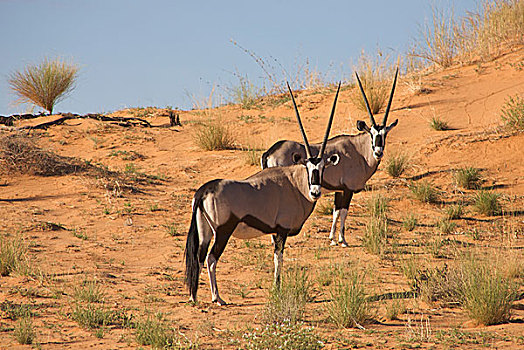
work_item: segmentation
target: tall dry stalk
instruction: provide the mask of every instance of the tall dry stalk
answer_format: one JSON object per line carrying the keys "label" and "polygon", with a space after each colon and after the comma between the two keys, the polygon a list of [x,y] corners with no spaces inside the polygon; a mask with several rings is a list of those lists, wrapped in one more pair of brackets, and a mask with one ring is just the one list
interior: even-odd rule
{"label": "tall dry stalk", "polygon": [[78,67],[74,64],[65,62],[58,58],[52,60],[45,58],[42,63],[34,65],[27,65],[23,71],[18,71],[11,74],[8,79],[9,86],[19,97],[16,103],[31,103],[41,107],[48,111],[52,114],[54,106],[59,102],[66,98],[75,88],[75,84],[78,74]]}

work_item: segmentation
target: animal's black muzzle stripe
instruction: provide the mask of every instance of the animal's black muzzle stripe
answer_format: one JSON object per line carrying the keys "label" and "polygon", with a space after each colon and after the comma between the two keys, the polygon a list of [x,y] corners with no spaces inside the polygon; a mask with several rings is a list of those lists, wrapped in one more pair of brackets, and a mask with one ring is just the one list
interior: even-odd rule
{"label": "animal's black muzzle stripe", "polygon": [[375,147],[383,147],[384,143],[383,138],[381,136],[377,136],[375,139]]}
{"label": "animal's black muzzle stripe", "polygon": [[312,170],[311,179],[311,185],[320,185],[320,175],[319,170],[315,169]]}

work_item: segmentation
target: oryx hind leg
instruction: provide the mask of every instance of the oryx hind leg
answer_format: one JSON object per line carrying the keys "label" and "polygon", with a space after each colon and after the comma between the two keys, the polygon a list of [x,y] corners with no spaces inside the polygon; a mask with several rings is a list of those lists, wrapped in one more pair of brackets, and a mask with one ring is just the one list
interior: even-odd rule
{"label": "oryx hind leg", "polygon": [[212,302],[215,302],[219,305],[224,305],[227,303],[222,299],[220,298],[216,278],[216,265],[226,246],[230,237],[238,224],[238,220],[233,217],[229,220],[225,224],[218,227],[215,232],[214,242],[207,257],[208,276],[209,276],[212,299]]}
{"label": "oryx hind leg", "polygon": [[331,245],[336,245],[335,238],[336,224],[339,218],[340,220],[340,228],[338,240],[338,244],[341,244],[342,247],[348,247],[347,243],[345,239],[345,222],[347,215],[348,209],[353,195],[353,191],[345,191],[343,192],[335,192],[335,200],[333,214],[333,221],[332,226],[329,237],[331,241]]}
{"label": "oryx hind leg", "polygon": [[[208,221],[205,217],[205,213],[199,208],[197,210],[196,223],[198,230],[198,242],[199,240],[197,257],[199,266],[198,274],[202,271],[204,263],[206,259],[210,242],[214,234],[214,229],[210,225]],[[194,294],[190,294],[190,302],[196,302],[197,298],[197,289],[195,289]],[[195,287],[198,288],[198,283]]]}

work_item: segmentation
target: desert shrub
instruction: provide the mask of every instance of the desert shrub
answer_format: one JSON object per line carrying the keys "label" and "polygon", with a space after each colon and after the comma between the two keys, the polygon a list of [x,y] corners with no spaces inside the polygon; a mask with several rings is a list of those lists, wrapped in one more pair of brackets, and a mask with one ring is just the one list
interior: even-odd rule
{"label": "desert shrub", "polygon": [[7,276],[14,272],[25,274],[27,265],[27,247],[22,238],[17,235],[10,238],[0,235],[0,276]]}
{"label": "desert shrub", "polygon": [[402,222],[402,226],[405,230],[409,231],[413,231],[416,228],[418,221],[417,217],[413,214],[412,213],[407,216],[403,218]]}
{"label": "desert shrub", "polygon": [[516,297],[518,289],[517,284],[502,276],[498,268],[493,268],[491,262],[481,261],[475,258],[469,258],[464,265],[465,277],[464,282],[462,303],[464,308],[472,319],[484,325],[491,325],[506,322],[511,317],[511,306]]}
{"label": "desert shrub", "polygon": [[449,126],[447,122],[438,117],[434,116],[430,121],[430,127],[435,130],[438,131],[444,131],[449,130]]}
{"label": "desert shrub", "polygon": [[242,349],[259,350],[273,349],[294,350],[314,350],[323,348],[323,343],[320,337],[316,335],[311,327],[307,327],[302,323],[296,323],[284,322],[282,323],[274,323],[266,325],[264,328],[251,330],[242,335],[245,345]]}
{"label": "desert shrub", "polygon": [[481,5],[478,12],[469,12],[458,24],[455,31],[458,50],[462,60],[468,62],[480,59],[483,60],[490,60],[505,51],[509,47],[522,44],[524,35],[524,3],[520,0],[484,0]]}
{"label": "desert shrub", "polygon": [[14,134],[0,138],[0,164],[5,171],[36,175],[47,176],[61,175],[84,171],[89,168],[86,164],[75,158],[60,156],[50,151],[44,150],[40,148],[27,136],[20,134]]}
{"label": "desert shrub", "polygon": [[73,64],[65,62],[57,58],[53,60],[46,58],[42,63],[35,65],[27,65],[23,71],[13,73],[9,76],[8,81],[10,87],[19,97],[19,102],[26,103],[31,103],[41,107],[48,111],[52,114],[55,105],[66,97],[74,90],[79,68]]}
{"label": "desert shrub", "polygon": [[453,232],[456,227],[456,223],[453,222],[446,218],[444,218],[438,222],[438,227],[443,234],[449,234]]}
{"label": "desert shrub", "polygon": [[511,95],[507,100],[501,110],[501,118],[505,125],[508,129],[520,131],[524,131],[524,99],[517,95],[513,97]]}
{"label": "desert shrub", "polygon": [[269,300],[265,307],[263,319],[267,323],[280,323],[285,322],[296,323],[301,319],[305,310],[305,306],[310,297],[309,297],[311,286],[307,270],[303,268],[293,268],[286,271],[283,277],[282,282],[280,287],[274,286],[270,292]]}
{"label": "desert shrub", "polygon": [[362,240],[362,244],[365,249],[372,254],[381,255],[385,253],[387,242],[387,235],[388,229],[387,222],[387,218],[383,217],[371,217],[369,221],[366,226]]}
{"label": "desert shrub", "polygon": [[452,220],[459,219],[463,216],[464,212],[463,205],[459,204],[455,204],[450,206],[446,207],[445,211],[445,218],[448,220]]}
{"label": "desert shrub", "polygon": [[[362,52],[357,65],[354,70],[358,73],[372,113],[379,113],[386,104],[390,93],[390,87],[388,84],[389,77],[391,76],[391,68],[388,63],[388,59],[379,52],[378,59],[372,59]],[[351,99],[354,105],[359,109],[367,113],[367,109],[364,98],[361,93],[359,88],[357,86],[351,96]]]}
{"label": "desert shrub", "polygon": [[378,218],[385,218],[388,210],[388,199],[380,194],[376,194],[371,197],[367,202],[366,207],[368,212],[371,217]]}
{"label": "desert shrub", "polygon": [[73,290],[73,296],[77,301],[86,302],[102,302],[105,296],[105,292],[99,282],[95,279],[96,280],[84,280],[79,286],[75,286]]}
{"label": "desert shrub", "polygon": [[331,321],[340,327],[357,327],[363,324],[371,318],[371,310],[364,287],[364,275],[358,273],[353,271],[343,279],[337,280],[331,292],[332,302],[327,306]]}
{"label": "desert shrub", "polygon": [[407,161],[408,161],[407,157],[403,154],[394,154],[386,160],[386,170],[389,175],[393,177],[398,177],[402,175],[405,171],[407,168]]}
{"label": "desert shrub", "polygon": [[32,344],[36,337],[36,333],[33,325],[31,317],[26,316],[19,319],[15,327],[14,332],[15,337],[19,343],[25,345]]}
{"label": "desert shrub", "polygon": [[99,305],[90,303],[87,304],[84,303],[80,304],[75,304],[71,313],[71,318],[81,326],[90,329],[108,326],[110,325],[127,326],[130,324],[130,317],[122,310],[117,311],[109,309],[103,305]]}
{"label": "desert shrub", "polygon": [[242,108],[248,109],[253,108],[256,104],[262,93],[261,89],[256,88],[254,84],[249,80],[247,76],[243,76],[237,72],[235,75],[238,77],[239,85],[231,86],[228,90],[232,102],[236,104],[240,104]]}
{"label": "desert shrub", "polygon": [[444,68],[451,66],[453,64],[456,51],[455,21],[452,13],[447,13],[433,6],[432,11],[432,19],[430,23],[421,28],[420,37],[414,42],[411,55],[418,57]]}
{"label": "desert shrub", "polygon": [[473,167],[466,167],[458,169],[454,172],[454,181],[457,186],[467,189],[474,189],[479,187],[482,181],[482,177],[479,170]]}
{"label": "desert shrub", "polygon": [[473,206],[476,211],[480,214],[488,216],[492,216],[500,214],[501,210],[501,206],[499,200],[500,195],[490,191],[482,190],[478,192],[473,196]]}
{"label": "desert shrub", "polygon": [[139,345],[150,346],[154,349],[195,349],[199,347],[193,343],[182,334],[173,328],[165,324],[159,315],[153,316],[150,315],[145,319],[137,321],[134,326],[136,330],[135,336],[136,340]]}
{"label": "desert shrub", "polygon": [[423,181],[419,183],[413,183],[408,187],[416,199],[426,203],[433,203],[437,202],[439,195],[438,191],[435,189],[431,183],[426,181]]}
{"label": "desert shrub", "polygon": [[233,147],[234,143],[234,139],[232,134],[230,130],[227,126],[222,124],[218,121],[210,121],[210,122],[200,125],[194,135],[194,141],[201,149],[210,151],[213,150],[220,150],[229,149]]}

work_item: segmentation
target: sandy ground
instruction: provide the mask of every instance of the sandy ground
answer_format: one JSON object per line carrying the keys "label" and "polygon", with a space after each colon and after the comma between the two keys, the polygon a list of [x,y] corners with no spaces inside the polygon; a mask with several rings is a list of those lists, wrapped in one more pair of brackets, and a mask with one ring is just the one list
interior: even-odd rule
{"label": "sandy ground", "polygon": [[[268,98],[251,110],[232,105],[209,110],[180,111],[181,127],[170,127],[164,111],[152,108],[117,111],[114,115],[143,117],[155,127],[125,127],[99,121],[75,119],[28,135],[41,147],[63,156],[75,157],[147,180],[132,183],[136,191],[129,191],[119,180],[83,173],[60,176],[39,176],[0,172],[0,233],[10,238],[20,234],[28,245],[32,274],[0,277],[0,349],[26,348],[12,336],[17,323],[9,312],[13,305],[26,305],[32,310],[37,344],[46,349],[77,348],[138,348],[134,328],[114,324],[98,330],[80,326],[72,317],[76,306],[75,291],[85,280],[96,280],[106,296],[99,306],[122,312],[136,320],[161,312],[166,322],[204,349],[238,348],[244,346],[242,335],[251,327],[259,327],[272,280],[272,248],[268,236],[247,242],[232,238],[218,266],[218,281],[222,297],[231,303],[224,308],[211,304],[206,271],[201,275],[198,306],[187,303],[188,295],[183,282],[183,250],[191,213],[190,204],[193,193],[202,184],[214,178],[242,179],[260,170],[258,164],[249,165],[247,148],[265,149],[279,139],[301,140],[290,101],[280,104]],[[386,174],[384,162],[369,182],[370,189],[354,196],[346,224],[349,247],[330,246],[327,238],[331,217],[315,210],[299,235],[288,240],[284,256],[285,266],[306,267],[312,284],[312,301],[307,304],[304,320],[323,340],[327,349],[362,347],[375,348],[461,348],[476,349],[482,346],[512,350],[524,346],[524,301],[515,301],[510,323],[487,327],[475,325],[462,308],[413,298],[399,299],[407,311],[394,320],[386,320],[385,313],[392,300],[373,301],[374,321],[361,329],[342,329],[329,322],[327,307],[331,299],[330,288],[319,281],[328,269],[337,264],[366,272],[365,286],[369,295],[410,291],[409,282],[401,271],[402,261],[412,254],[425,264],[451,264],[454,249],[479,251],[494,260],[511,254],[522,261],[524,242],[524,133],[515,134],[501,128],[500,110],[509,96],[524,95],[523,49],[486,64],[455,68],[421,76],[421,85],[428,93],[414,93],[406,77],[399,80],[390,120],[399,119],[398,125],[388,136],[385,159],[400,151],[409,157],[410,169],[397,180]],[[453,182],[453,170],[468,166],[479,168],[485,181],[482,186],[500,193],[504,215],[489,217],[479,215],[467,204],[465,219],[458,219],[453,233],[441,234],[435,226],[448,204],[467,202],[476,191],[459,189]],[[389,198],[390,252],[381,257],[366,252],[361,242],[368,216],[365,203],[376,193]],[[299,91],[297,100],[310,141],[321,140],[335,91]],[[236,144],[233,150],[203,151],[193,142],[198,123],[217,118],[232,131]],[[369,119],[352,104],[350,96],[355,89],[342,90],[331,135],[356,132],[356,119]],[[413,181],[430,181],[442,193],[439,204],[424,204],[413,198],[407,185]],[[434,116],[447,121],[452,130],[434,131],[428,126]],[[411,232],[402,227],[402,220],[409,214],[417,215],[419,226]],[[439,238],[443,254],[431,254],[430,245]],[[330,193],[321,199],[321,206],[328,205],[334,197]],[[36,124],[43,120],[20,121],[16,126]],[[13,132],[2,129],[0,137]]]}

